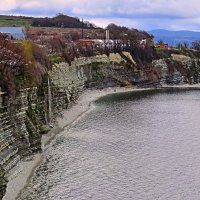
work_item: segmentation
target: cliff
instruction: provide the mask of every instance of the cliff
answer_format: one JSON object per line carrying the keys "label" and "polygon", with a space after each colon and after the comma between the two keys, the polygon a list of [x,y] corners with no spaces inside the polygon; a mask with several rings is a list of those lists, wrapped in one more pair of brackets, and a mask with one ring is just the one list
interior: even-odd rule
{"label": "cliff", "polygon": [[[41,136],[50,129],[49,123],[53,123],[55,117],[59,115],[62,110],[71,107],[72,104],[76,102],[80,94],[84,89],[86,87],[98,86],[101,81],[106,82],[101,85],[101,87],[120,85],[123,80],[118,74],[117,71],[124,71],[124,69],[128,70],[125,64],[127,62],[118,54],[110,54],[109,57],[105,55],[90,57],[92,58],[86,58],[82,57],[74,60],[71,64],[65,63],[55,64],[52,70],[51,69],[45,77],[44,75],[42,84],[38,87],[29,88],[21,90],[18,92],[15,99],[12,99],[6,92],[0,92],[0,121],[1,125],[0,134],[0,189],[0,199],[2,198],[5,192],[6,184],[6,179],[9,175],[10,170],[14,168],[21,159],[34,153],[34,152],[41,151]],[[130,56],[128,53],[122,53],[126,56]]]}
{"label": "cliff", "polygon": [[49,124],[54,122],[56,117],[60,114],[63,109],[67,109],[78,100],[79,95],[83,92],[85,88],[101,88],[119,86],[129,86],[150,87],[154,86],[158,87],[164,84],[198,83],[200,71],[199,59],[173,54],[170,58],[153,60],[150,66],[139,67],[134,58],[130,53],[126,52],[116,53],[112,53],[108,56],[104,54],[90,57],[84,57],[76,58],[70,65],[64,62],[54,65],[52,69],[48,71],[48,74],[43,77],[43,81],[40,86],[21,90],[17,94],[15,99],[11,99],[5,92],[0,92],[0,125],[1,123],[0,133],[0,200],[5,193],[6,183],[6,178],[9,174],[10,170],[13,169],[22,158],[41,150],[41,135],[47,132],[50,128]]}

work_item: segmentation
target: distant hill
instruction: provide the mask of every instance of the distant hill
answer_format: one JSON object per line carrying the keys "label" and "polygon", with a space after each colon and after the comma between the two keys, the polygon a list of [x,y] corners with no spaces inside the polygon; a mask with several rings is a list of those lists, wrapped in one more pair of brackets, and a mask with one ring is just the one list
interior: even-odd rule
{"label": "distant hill", "polygon": [[200,32],[188,31],[171,31],[162,29],[158,29],[156,30],[148,31],[148,33],[154,35],[154,39],[156,43],[157,42],[160,40],[163,40],[164,42],[169,44],[170,45],[175,46],[179,43],[187,42],[190,46],[194,40],[200,40]]}
{"label": "distant hill", "polygon": [[41,27],[49,27],[66,28],[83,28],[81,27],[88,28],[95,28],[95,25],[94,25],[90,23],[89,22],[85,23],[81,21],[80,20],[80,19],[72,17],[66,15],[60,14],[55,17],[51,18],[46,17],[44,18],[33,18],[32,25],[32,26]]}
{"label": "distant hill", "polygon": [[63,14],[58,14],[57,16],[53,17],[43,17],[45,18],[39,17],[41,18],[36,17],[18,16],[0,15],[0,26],[24,26],[43,27],[47,27],[66,28],[95,28],[97,27],[93,24],[89,22],[83,22],[79,19],[75,17],[71,17]]}

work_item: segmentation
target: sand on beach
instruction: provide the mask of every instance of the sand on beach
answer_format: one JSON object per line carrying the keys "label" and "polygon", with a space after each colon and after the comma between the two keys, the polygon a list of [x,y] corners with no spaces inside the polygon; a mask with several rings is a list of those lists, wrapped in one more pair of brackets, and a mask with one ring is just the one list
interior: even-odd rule
{"label": "sand on beach", "polygon": [[42,154],[36,154],[30,159],[32,160],[22,161],[21,161],[13,172],[8,178],[9,181],[7,185],[7,190],[3,200],[15,200],[19,193],[26,185],[28,181],[32,176],[33,172],[42,160]]}

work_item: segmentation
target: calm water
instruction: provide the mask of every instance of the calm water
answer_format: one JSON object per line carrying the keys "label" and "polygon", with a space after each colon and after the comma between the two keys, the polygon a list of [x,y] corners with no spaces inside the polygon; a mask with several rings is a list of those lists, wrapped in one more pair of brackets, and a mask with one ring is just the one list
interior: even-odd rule
{"label": "calm water", "polygon": [[131,93],[110,95],[97,101],[96,108],[89,113],[84,117],[72,128],[61,133],[50,147],[46,151],[47,158],[35,174],[33,182],[23,193],[19,199],[56,200],[89,200],[154,200],[159,199],[168,200],[196,200],[200,199],[200,91],[169,91],[167,92],[149,92]]}
{"label": "calm water", "polygon": [[8,33],[14,37],[16,39],[24,39],[25,37],[25,31],[23,27],[0,27],[0,32],[4,33]]}

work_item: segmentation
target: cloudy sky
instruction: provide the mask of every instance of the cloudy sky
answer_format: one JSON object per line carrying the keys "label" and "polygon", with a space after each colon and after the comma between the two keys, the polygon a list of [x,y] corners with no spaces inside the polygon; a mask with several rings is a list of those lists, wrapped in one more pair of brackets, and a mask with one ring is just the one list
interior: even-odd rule
{"label": "cloudy sky", "polygon": [[59,13],[63,13],[72,16],[76,16],[93,22],[100,26],[105,26],[110,23],[114,23],[121,25],[132,27],[145,30],[151,30],[161,28],[172,30],[196,30],[200,31],[200,0],[0,0],[0,14],[15,14],[19,15],[42,16],[53,16]]}

